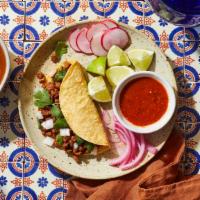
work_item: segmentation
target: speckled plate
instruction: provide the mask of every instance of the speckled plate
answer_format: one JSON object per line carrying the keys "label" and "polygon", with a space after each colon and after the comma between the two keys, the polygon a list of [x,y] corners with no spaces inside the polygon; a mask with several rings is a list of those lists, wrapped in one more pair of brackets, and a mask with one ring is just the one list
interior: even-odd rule
{"label": "speckled plate", "polygon": [[[127,174],[136,170],[152,159],[155,155],[148,153],[142,162],[136,167],[126,171],[122,171],[118,168],[109,166],[109,160],[116,156],[110,151],[98,157],[89,157],[86,162],[82,162],[82,164],[78,164],[62,150],[56,148],[52,148],[44,145],[43,142],[44,137],[38,128],[36,117],[37,108],[33,105],[33,95],[35,88],[40,87],[36,75],[37,71],[41,71],[48,74],[56,65],[50,61],[50,55],[53,51],[58,40],[67,40],[71,30],[77,27],[94,23],[94,22],[88,22],[76,24],[65,27],[52,35],[47,40],[43,42],[33,55],[29,63],[25,68],[24,77],[21,83],[19,91],[19,102],[18,104],[21,121],[24,129],[27,135],[33,143],[33,146],[39,154],[47,158],[51,164],[60,170],[78,177],[93,179],[105,179],[117,177]],[[145,35],[133,28],[120,24],[123,28],[127,30],[131,39],[131,44],[129,48],[141,48],[155,51],[155,57],[150,70],[154,71],[164,78],[169,82],[176,92],[177,88],[175,78],[171,67],[165,56],[157,46],[155,43],[147,39]],[[174,119],[172,119],[162,130],[145,136],[159,151],[165,143],[174,125]],[[68,53],[61,59],[70,58],[79,61],[83,66],[87,66],[90,61],[96,57],[94,56],[90,56],[74,52],[70,47]],[[107,120],[111,127],[112,125],[112,120],[108,114]]]}

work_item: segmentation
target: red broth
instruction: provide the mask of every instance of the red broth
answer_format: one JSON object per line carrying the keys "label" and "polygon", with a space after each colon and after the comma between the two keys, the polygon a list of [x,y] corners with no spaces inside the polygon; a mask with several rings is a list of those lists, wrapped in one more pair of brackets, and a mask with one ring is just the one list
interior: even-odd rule
{"label": "red broth", "polygon": [[162,84],[156,80],[152,78],[146,77],[142,77],[144,78],[139,78],[134,80],[126,85],[124,89],[122,91],[120,97],[120,106],[122,113],[126,119],[135,125],[142,126],[149,125],[154,123],[160,119],[166,111],[168,106],[168,96],[166,91]]}
{"label": "red broth", "polygon": [[1,82],[5,73],[6,67],[6,62],[4,53],[2,48],[0,45],[0,82]]}

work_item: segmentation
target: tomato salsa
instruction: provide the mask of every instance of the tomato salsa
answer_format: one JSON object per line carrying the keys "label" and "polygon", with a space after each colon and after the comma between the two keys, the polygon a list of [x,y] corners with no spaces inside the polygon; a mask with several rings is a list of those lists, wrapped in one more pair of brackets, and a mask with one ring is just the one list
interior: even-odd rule
{"label": "tomato salsa", "polygon": [[5,57],[2,47],[0,45],[0,82],[1,82],[5,73],[6,68],[6,64]]}
{"label": "tomato salsa", "polygon": [[149,125],[154,123],[160,119],[166,111],[168,106],[168,96],[166,91],[162,84],[156,80],[152,78],[147,77],[143,77],[134,80],[126,85],[124,89],[122,91],[120,97],[120,106],[122,113],[126,119],[135,125],[142,126]]}

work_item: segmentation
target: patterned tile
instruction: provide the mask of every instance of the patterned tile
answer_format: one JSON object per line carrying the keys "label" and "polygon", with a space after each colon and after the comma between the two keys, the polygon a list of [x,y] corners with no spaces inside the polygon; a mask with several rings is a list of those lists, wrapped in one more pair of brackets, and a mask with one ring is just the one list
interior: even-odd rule
{"label": "patterned tile", "polygon": [[144,24],[144,17],[143,4],[145,4],[141,1],[124,1],[114,2],[108,1],[104,3],[105,11],[105,17],[110,18],[117,21],[137,28]]}
{"label": "patterned tile", "polygon": [[40,43],[41,42],[25,42],[24,45],[24,58],[26,65],[30,59],[31,56],[38,47],[39,47]]}
{"label": "patterned tile", "polygon": [[13,162],[14,163],[2,162],[0,164],[0,199],[2,200],[6,199],[7,200],[14,199],[18,200],[22,200],[22,196],[23,180],[22,176],[23,168],[23,163]]}
{"label": "patterned tile", "polygon": [[5,41],[5,43],[8,49],[9,53],[10,60],[11,64],[11,68],[10,77],[9,81],[13,81],[16,82],[20,81],[22,77],[22,74],[24,66],[24,60],[23,56],[24,42],[22,41],[15,41],[11,40],[9,41]]}
{"label": "patterned tile", "polygon": [[16,123],[20,122],[19,117],[17,106],[17,102],[18,98],[14,90],[9,86],[11,86],[13,82],[9,82],[11,83],[6,84],[3,90],[0,94],[0,122],[16,122]]}
{"label": "patterned tile", "polygon": [[22,2],[11,1],[13,2],[3,1],[5,2],[0,2],[0,37],[1,37],[5,40],[23,40],[24,38],[24,19],[25,3],[21,1]]}
{"label": "patterned tile", "polygon": [[63,26],[64,26],[64,13],[65,11],[64,6],[64,2],[60,1],[46,1],[42,2],[38,1],[26,1],[26,16],[25,20],[26,24],[25,29],[26,40],[31,41],[42,41],[48,37],[51,33]]}
{"label": "patterned tile", "polygon": [[82,21],[87,20],[92,20],[99,19],[104,17],[104,4],[103,0],[95,1],[97,0],[92,1],[84,0],[76,0],[78,1],[71,0],[67,0],[65,3],[65,24],[67,25],[73,23]]}
{"label": "patterned tile", "polygon": [[25,136],[24,132],[20,123],[10,123],[0,122],[0,162],[5,162],[9,161],[10,162],[23,162],[24,158],[24,151],[25,153],[24,146],[24,136]]}
{"label": "patterned tile", "polygon": [[200,44],[199,42],[195,42],[187,41],[184,43],[185,49],[185,76],[187,80],[187,81],[192,82],[199,82],[200,78],[199,79],[200,69]]}
{"label": "patterned tile", "polygon": [[172,41],[183,41],[184,39],[184,30],[182,27],[178,27],[172,24],[167,22],[159,17],[155,14],[147,3],[145,3],[144,6],[144,16],[145,14],[144,20],[145,34],[149,36],[151,38],[156,41],[161,41],[165,40]]}
{"label": "patterned tile", "polygon": [[185,174],[185,176],[199,174],[200,172],[200,164],[198,162],[194,162],[195,159],[196,161],[196,158],[197,152],[194,150],[190,148],[186,148],[186,154],[184,160],[183,162],[182,160],[181,167],[182,169],[181,170],[184,176]]}
{"label": "patterned tile", "polygon": [[184,33],[185,38],[183,39],[186,41],[196,41],[200,40],[200,28],[198,25],[197,27],[189,28],[185,28]]}
{"label": "patterned tile", "polygon": [[38,153],[33,146],[32,142],[30,141],[28,137],[26,137],[24,142],[25,148],[25,161],[31,162],[29,161],[34,162],[34,161],[37,162],[41,162],[46,161],[46,158],[45,158]]}
{"label": "patterned tile", "polygon": [[30,195],[34,199],[58,199],[62,200],[63,198],[63,194],[64,190],[63,185],[63,180],[61,174],[53,167],[45,161],[40,161],[39,163],[35,161],[26,161],[24,166],[24,187],[25,185],[24,197]]}

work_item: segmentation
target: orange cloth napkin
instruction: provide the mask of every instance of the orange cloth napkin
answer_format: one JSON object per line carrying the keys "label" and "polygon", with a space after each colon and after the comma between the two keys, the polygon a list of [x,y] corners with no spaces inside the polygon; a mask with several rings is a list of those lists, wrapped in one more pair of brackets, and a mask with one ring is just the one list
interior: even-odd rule
{"label": "orange cloth napkin", "polygon": [[184,151],[185,146],[183,136],[177,133],[173,132],[163,148],[155,157],[152,161],[145,166],[138,170],[128,175],[115,179],[104,181],[100,181],[77,179],[69,182],[68,187],[68,193],[65,200],[200,200],[200,175],[190,176],[192,177],[187,176],[183,177],[178,169],[180,160]]}

